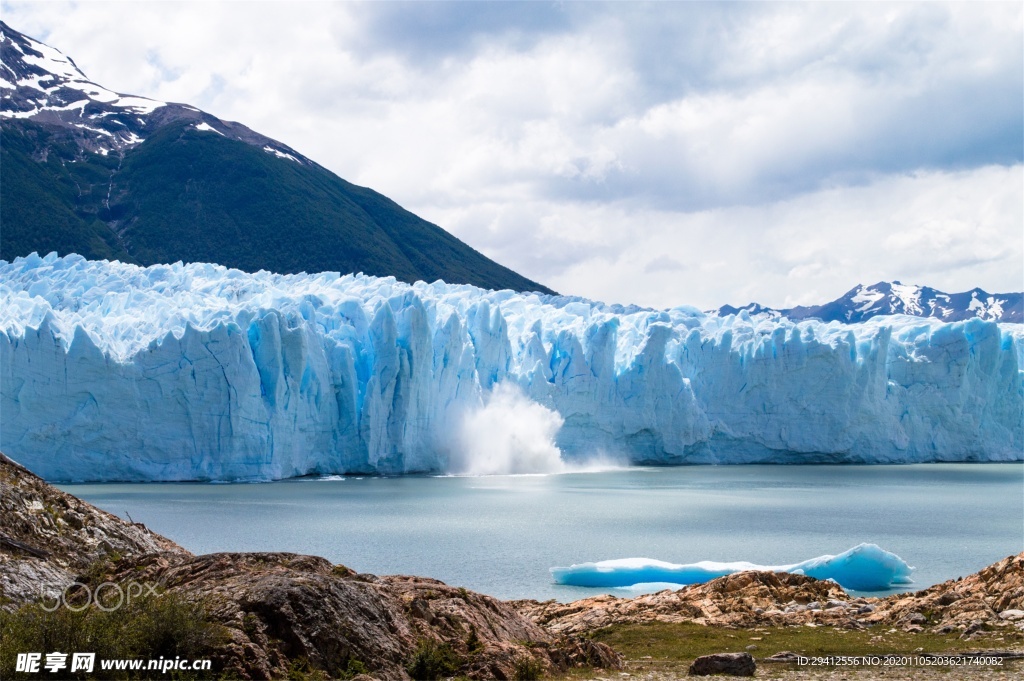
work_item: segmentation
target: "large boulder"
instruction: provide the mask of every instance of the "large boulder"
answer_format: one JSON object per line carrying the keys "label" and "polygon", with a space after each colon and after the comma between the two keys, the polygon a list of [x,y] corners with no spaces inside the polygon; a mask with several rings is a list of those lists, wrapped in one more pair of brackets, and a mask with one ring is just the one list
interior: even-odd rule
{"label": "large boulder", "polygon": [[691,665],[688,671],[689,675],[698,676],[703,676],[715,674],[723,674],[735,676],[754,676],[756,667],[753,657],[748,653],[719,653],[698,657]]}

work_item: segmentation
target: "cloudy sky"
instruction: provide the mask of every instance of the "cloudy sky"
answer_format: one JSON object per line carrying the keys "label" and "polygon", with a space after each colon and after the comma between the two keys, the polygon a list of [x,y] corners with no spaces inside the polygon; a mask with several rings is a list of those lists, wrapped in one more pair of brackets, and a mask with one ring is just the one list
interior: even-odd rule
{"label": "cloudy sky", "polygon": [[710,307],[756,301],[775,306],[824,302],[858,284],[894,279],[958,292],[978,285],[992,292],[1024,289],[1024,7],[1020,2],[955,4],[455,3],[38,3],[2,2],[3,17],[11,26],[66,52],[91,79],[115,91],[193,104],[223,119],[236,120],[297,149],[350,181],[372,187],[514,269],[559,291],[613,302]]}

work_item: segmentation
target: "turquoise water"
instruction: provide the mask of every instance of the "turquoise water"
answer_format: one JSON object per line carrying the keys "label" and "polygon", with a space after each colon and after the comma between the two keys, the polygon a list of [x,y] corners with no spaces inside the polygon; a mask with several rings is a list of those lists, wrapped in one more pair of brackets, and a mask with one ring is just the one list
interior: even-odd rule
{"label": "turquoise water", "polygon": [[971,573],[1008,555],[1024,551],[1024,464],[940,464],[902,466],[704,466],[624,469],[605,472],[536,476],[304,479],[262,484],[111,484],[65,485],[61,488],[121,517],[128,515],[196,553],[223,551],[288,551],[320,555],[361,572],[422,575],[504,598],[572,599],[613,590],[553,585],[547,568],[615,558],[648,557],[677,563],[742,560],[760,564],[787,564],[824,554],[836,554],[862,542],[876,543],[916,566],[914,589]]}

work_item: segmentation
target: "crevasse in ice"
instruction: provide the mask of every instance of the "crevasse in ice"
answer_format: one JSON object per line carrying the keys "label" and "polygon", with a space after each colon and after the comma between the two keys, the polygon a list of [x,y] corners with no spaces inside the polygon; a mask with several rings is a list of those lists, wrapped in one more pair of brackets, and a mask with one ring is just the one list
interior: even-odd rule
{"label": "crevasse in ice", "polygon": [[[516,414],[532,402],[536,418],[504,428],[512,450],[525,441],[537,459],[551,451],[569,463],[597,454],[635,463],[1007,461],[1023,459],[1024,327],[977,320],[956,323],[902,316],[880,317],[855,325],[707,315],[687,306],[665,310],[612,306],[577,298],[482,290],[466,285],[403,283],[369,276],[249,274],[209,264],[135,266],[52,255],[0,261],[0,449],[47,479],[64,480],[276,479],[306,474],[444,472],[488,451],[488,418],[473,418],[498,394]],[[467,446],[466,422],[485,433]]]}

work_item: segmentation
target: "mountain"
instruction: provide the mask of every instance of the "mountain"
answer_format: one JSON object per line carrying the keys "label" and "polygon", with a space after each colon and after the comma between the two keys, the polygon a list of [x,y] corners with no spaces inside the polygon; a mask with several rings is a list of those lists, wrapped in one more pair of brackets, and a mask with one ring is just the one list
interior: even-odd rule
{"label": "mountain", "polygon": [[0,117],[3,121],[0,149],[3,181],[0,185],[1,258],[9,260],[35,252],[77,253],[91,259],[115,259],[143,265],[178,262],[213,262],[247,271],[266,270],[281,273],[331,271],[393,276],[405,282],[442,280],[488,288],[553,293],[548,289],[492,261],[437,226],[422,219],[377,192],[345,181],[295,150],[237,123],[224,121],[190,106],[116,93],[88,80],[69,57],[0,23]]}
{"label": "mountain", "polygon": [[1010,323],[1024,323],[1024,293],[1003,293],[991,294],[979,288],[964,292],[948,294],[926,286],[906,285],[898,281],[877,283],[870,286],[858,285],[836,300],[821,305],[783,309],[772,309],[755,303],[739,308],[727,305],[714,312],[722,316],[746,311],[750,314],[764,314],[774,317],[785,317],[792,320],[815,319],[848,323],[862,322],[875,316],[899,314],[922,317],[931,317],[949,321],[962,321],[975,318]]}

